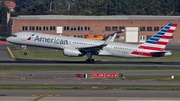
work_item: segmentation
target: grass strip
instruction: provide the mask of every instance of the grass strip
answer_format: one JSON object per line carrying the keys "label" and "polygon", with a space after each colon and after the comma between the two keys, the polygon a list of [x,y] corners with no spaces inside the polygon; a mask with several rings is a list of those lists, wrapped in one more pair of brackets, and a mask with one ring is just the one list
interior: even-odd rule
{"label": "grass strip", "polygon": [[163,86],[165,87],[159,86],[140,86],[142,87],[136,86],[63,86],[51,85],[53,86],[47,85],[0,85],[0,89],[23,89],[27,90],[31,89],[42,90],[180,90],[180,87],[167,87]]}
{"label": "grass strip", "polygon": [[79,70],[77,71],[86,70],[180,70],[180,68],[178,67],[174,67],[168,66],[170,67],[153,66],[54,66],[56,65],[52,66],[54,65],[44,66],[37,66],[29,65],[25,66],[13,65],[15,66],[7,65],[1,65],[0,67],[0,71],[7,70],[25,71],[47,71],[52,70],[50,71],[62,70],[75,71]]}
{"label": "grass strip", "polygon": [[145,75],[140,75],[136,76],[138,75],[135,75],[131,76],[126,76],[125,75],[126,79],[131,80],[144,80],[148,81],[146,80],[153,81],[180,81],[180,76],[174,76],[174,79],[171,79],[171,75],[167,76],[165,76],[157,75],[159,76],[155,75],[147,75],[149,76]]}

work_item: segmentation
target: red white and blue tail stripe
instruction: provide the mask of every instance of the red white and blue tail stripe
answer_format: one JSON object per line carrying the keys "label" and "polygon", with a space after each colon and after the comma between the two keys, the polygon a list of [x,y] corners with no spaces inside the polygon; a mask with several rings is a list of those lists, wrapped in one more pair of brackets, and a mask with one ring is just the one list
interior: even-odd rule
{"label": "red white and blue tail stripe", "polygon": [[138,48],[143,49],[149,51],[163,51],[169,41],[173,34],[173,33],[175,30],[177,26],[177,24],[170,23],[165,26],[159,31],[145,42],[145,43],[140,45]]}
{"label": "red white and blue tail stripe", "polygon": [[173,33],[175,30],[177,26],[177,24],[170,23],[165,26],[163,28],[150,38],[144,43],[138,46],[137,50],[134,50],[131,54],[135,56],[146,57],[157,57],[166,56],[167,53],[164,50],[166,46],[173,34]]}

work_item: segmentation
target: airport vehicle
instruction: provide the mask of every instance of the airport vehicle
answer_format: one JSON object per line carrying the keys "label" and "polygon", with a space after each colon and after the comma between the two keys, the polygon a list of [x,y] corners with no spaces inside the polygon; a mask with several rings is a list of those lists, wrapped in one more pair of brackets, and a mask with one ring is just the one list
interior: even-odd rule
{"label": "airport vehicle", "polygon": [[100,34],[98,35],[89,34],[84,36],[86,37],[84,38],[95,40],[103,40],[104,38],[104,36]]}
{"label": "airport vehicle", "polygon": [[[92,57],[92,55],[111,56],[133,58],[155,57],[157,57],[169,56],[169,55],[173,54],[169,51],[164,50],[166,46],[177,26],[177,24],[169,23],[151,37],[144,43],[142,44],[131,44],[116,42],[114,42],[115,37],[117,34],[116,32],[113,36],[109,36],[109,38],[108,39],[104,41],[100,40],[93,40],[82,38],[63,36],[53,35],[40,33],[34,32],[18,32],[14,34],[7,38],[7,41],[14,44],[25,45],[25,47],[29,45],[30,46],[44,47],[63,50],[63,54],[66,56],[70,56],[77,57],[87,55],[87,59],[85,61],[89,63],[93,63],[95,61]],[[24,54],[24,55],[28,55],[25,49]]]}

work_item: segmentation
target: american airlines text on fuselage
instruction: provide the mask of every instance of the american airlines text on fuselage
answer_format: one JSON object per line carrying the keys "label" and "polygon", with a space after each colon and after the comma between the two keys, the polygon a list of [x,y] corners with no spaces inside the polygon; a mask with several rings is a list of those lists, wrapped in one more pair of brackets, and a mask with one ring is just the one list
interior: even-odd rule
{"label": "american airlines text on fuselage", "polygon": [[63,44],[67,45],[68,44],[68,40],[59,39],[55,37],[53,38],[39,37],[38,34],[34,40],[35,41],[44,42],[56,44]]}

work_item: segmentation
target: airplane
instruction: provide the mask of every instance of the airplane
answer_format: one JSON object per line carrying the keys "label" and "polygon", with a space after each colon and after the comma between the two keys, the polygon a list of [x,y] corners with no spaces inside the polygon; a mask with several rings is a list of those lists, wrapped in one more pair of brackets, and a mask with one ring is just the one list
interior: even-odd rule
{"label": "airplane", "polygon": [[87,57],[88,58],[84,61],[88,63],[92,63],[95,61],[92,57],[92,55],[109,56],[119,57],[124,58],[140,58],[159,57],[168,56],[173,54],[169,51],[164,50],[177,26],[177,24],[172,23],[168,23],[167,25],[163,27],[160,31],[157,32],[144,43],[140,44],[132,44],[126,43],[114,42],[114,41],[117,34],[116,32],[113,36],[109,36],[108,39],[104,40],[94,40],[82,38],[63,36],[46,34],[42,33],[34,32],[18,32],[12,35],[7,38],[7,42],[15,44],[21,45],[25,46],[24,55],[27,55],[26,48],[26,46],[47,47],[46,48],[58,49],[63,50],[63,54],[66,56],[73,57],[78,57],[86,55]]}

